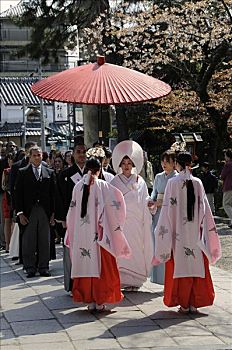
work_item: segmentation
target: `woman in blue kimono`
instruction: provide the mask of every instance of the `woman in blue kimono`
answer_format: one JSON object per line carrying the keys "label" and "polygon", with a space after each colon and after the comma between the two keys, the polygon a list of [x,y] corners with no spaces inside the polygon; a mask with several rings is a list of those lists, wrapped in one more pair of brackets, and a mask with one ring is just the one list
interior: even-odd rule
{"label": "woman in blue kimono", "polygon": [[[155,247],[155,241],[154,230],[157,224],[159,217],[162,205],[163,197],[166,185],[169,179],[177,175],[179,173],[175,169],[175,164],[176,152],[168,150],[161,154],[161,165],[163,169],[163,172],[156,174],[154,181],[152,195],[151,193],[151,198],[157,208],[156,213],[152,217],[152,234],[154,245]],[[159,284],[164,284],[164,264],[162,264],[153,267],[151,273],[151,282]]]}

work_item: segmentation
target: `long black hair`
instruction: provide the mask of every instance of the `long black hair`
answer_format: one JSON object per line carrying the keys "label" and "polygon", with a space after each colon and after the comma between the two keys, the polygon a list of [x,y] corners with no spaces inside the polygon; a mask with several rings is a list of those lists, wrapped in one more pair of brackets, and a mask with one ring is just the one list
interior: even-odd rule
{"label": "long black hair", "polygon": [[[188,221],[192,221],[194,217],[194,212],[195,196],[193,184],[191,179],[186,181],[187,195],[187,215]],[[177,157],[177,162],[184,170],[186,166],[191,166],[192,160],[191,154],[188,152],[180,152]]]}
{"label": "long black hair", "polygon": [[[83,192],[81,206],[81,218],[83,218],[85,217],[87,213],[87,209],[89,194],[89,184],[84,184],[83,187]],[[87,170],[91,171],[91,174],[94,175],[101,169],[101,165],[100,161],[96,158],[95,157],[91,157],[86,161],[86,165],[85,165]]]}

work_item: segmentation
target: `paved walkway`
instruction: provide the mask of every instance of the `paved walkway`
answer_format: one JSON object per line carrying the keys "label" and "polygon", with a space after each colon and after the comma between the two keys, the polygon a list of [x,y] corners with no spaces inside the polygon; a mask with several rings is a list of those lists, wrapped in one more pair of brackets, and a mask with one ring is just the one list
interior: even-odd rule
{"label": "paved walkway", "polygon": [[121,304],[116,306],[109,312],[96,315],[90,314],[84,306],[78,306],[73,303],[71,298],[63,289],[62,248],[58,247],[58,259],[51,262],[52,278],[38,277],[26,279],[21,267],[15,265],[6,254],[1,254],[1,298],[3,310],[1,316],[1,327],[2,333],[1,350],[66,350],[105,349],[109,350],[124,349],[160,349],[164,350],[177,349],[183,350],[192,349],[206,350],[223,349],[232,349],[232,274],[214,267],[211,268],[216,294],[215,306],[201,309],[202,313],[196,316],[187,316],[178,314],[175,308],[171,309],[164,306],[162,302],[162,286],[147,282],[143,288],[137,293],[126,293],[125,298]]}

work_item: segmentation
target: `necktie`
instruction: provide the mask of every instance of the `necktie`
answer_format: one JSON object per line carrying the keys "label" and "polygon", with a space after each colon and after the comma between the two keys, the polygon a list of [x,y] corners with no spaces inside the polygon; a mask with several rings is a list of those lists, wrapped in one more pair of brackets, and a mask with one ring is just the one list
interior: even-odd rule
{"label": "necktie", "polygon": [[39,180],[40,174],[39,176],[39,171],[37,167],[34,168],[35,172],[34,172],[37,182]]}

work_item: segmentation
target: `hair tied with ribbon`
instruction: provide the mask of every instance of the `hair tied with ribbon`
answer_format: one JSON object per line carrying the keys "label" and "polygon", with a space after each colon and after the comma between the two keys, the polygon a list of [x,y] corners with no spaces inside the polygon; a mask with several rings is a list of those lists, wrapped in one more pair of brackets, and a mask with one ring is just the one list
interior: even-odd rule
{"label": "hair tied with ribbon", "polygon": [[86,186],[90,185],[92,174],[91,170],[88,170],[88,171],[84,179],[84,185],[88,185]]}

